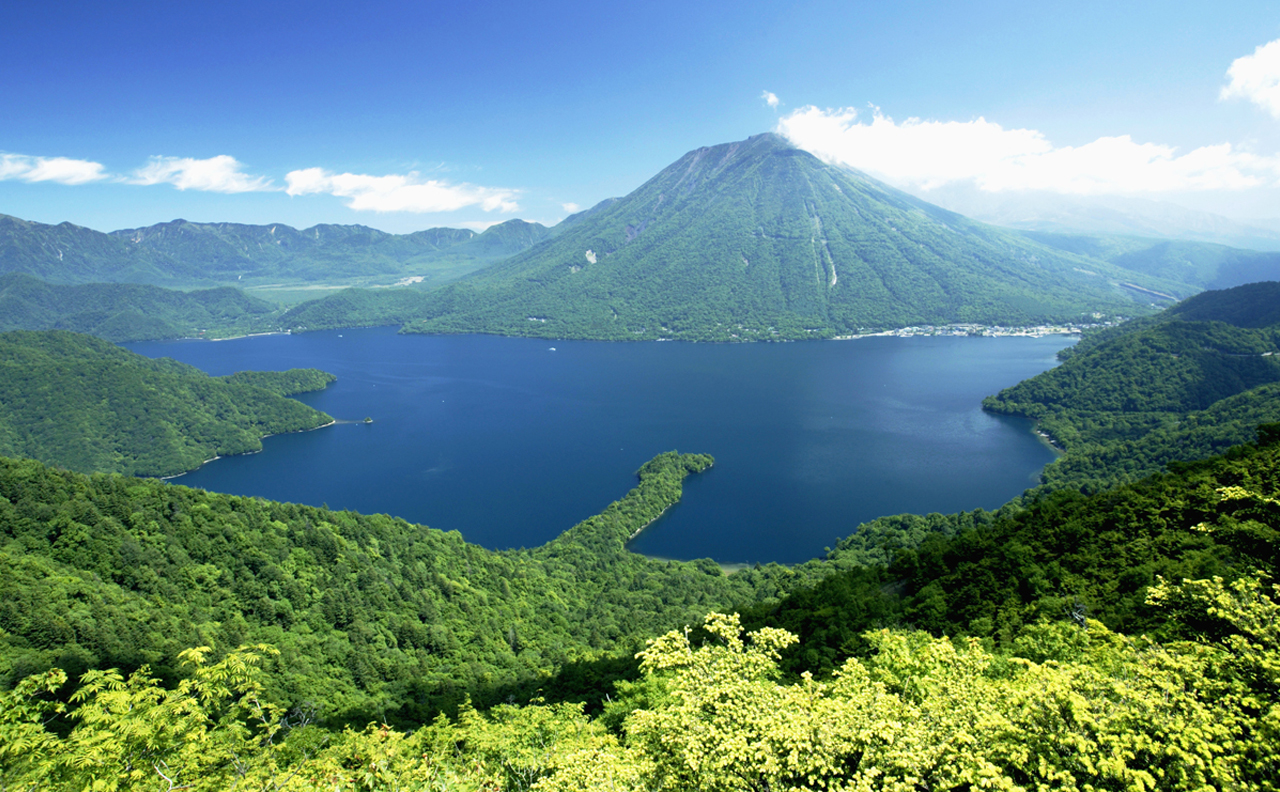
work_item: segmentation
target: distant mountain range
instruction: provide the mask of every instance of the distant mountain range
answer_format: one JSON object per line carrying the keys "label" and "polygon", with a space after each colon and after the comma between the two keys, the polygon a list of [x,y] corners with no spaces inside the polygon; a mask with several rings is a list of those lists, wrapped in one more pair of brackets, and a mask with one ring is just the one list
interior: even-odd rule
{"label": "distant mountain range", "polygon": [[22,272],[56,283],[137,283],[174,288],[192,288],[225,285],[254,286],[295,283],[383,284],[414,276],[424,282],[443,282],[518,252],[547,237],[551,231],[541,224],[512,220],[478,233],[463,229],[437,228],[398,236],[360,225],[318,225],[301,231],[282,224],[250,225],[227,223],[197,223],[181,220],[106,234],[67,223],[49,226],[0,214],[0,272]]}
{"label": "distant mountain range", "polygon": [[[1014,230],[983,224],[914,197],[851,169],[826,164],[773,133],[691,151],[626,197],[609,199],[550,228],[514,219],[482,232],[442,228],[395,236],[362,226],[319,225],[300,231],[285,225],[174,222],[104,234],[65,223],[53,227],[0,215],[0,274],[17,271],[59,284],[140,283],[180,289],[234,284],[268,296],[271,288],[409,285],[413,288],[347,289],[269,317],[246,305],[238,310],[248,319],[299,330],[393,323],[425,333],[476,332],[558,338],[732,340],[816,338],[911,325],[964,323],[1020,325],[1139,315],[1204,290],[1280,278],[1280,253],[1244,250],[1204,242]],[[80,320],[44,313],[41,326],[91,329]],[[169,319],[174,326],[200,326],[201,309]]]}
{"label": "distant mountain range", "polygon": [[982,191],[973,186],[950,186],[915,193],[921,198],[980,221],[1015,229],[1074,234],[1117,235],[1205,242],[1264,251],[1280,251],[1280,222],[1263,220],[1240,222],[1217,214],[1189,209],[1172,203],[1122,196],[1068,196],[1055,193],[1028,191],[996,193]]}

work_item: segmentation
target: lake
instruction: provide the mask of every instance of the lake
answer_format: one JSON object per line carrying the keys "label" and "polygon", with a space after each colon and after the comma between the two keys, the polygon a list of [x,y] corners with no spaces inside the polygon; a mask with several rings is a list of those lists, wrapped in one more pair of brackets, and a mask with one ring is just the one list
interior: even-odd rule
{"label": "lake", "polygon": [[342,420],[374,420],[267,438],[263,453],[219,459],[173,481],[215,491],[393,515],[461,534],[489,548],[536,547],[620,497],[635,484],[634,470],[657,453],[674,449],[715,455],[716,467],[686,480],[684,499],[630,545],[637,553],[673,558],[711,557],[722,563],[799,562],[820,554],[862,522],[884,514],[944,512],[997,507],[1035,483],[1041,468],[1055,457],[1025,420],[985,414],[980,399],[1055,365],[1055,353],[1075,340],[1060,338],[889,338],[771,344],[604,343],[491,337],[398,335],[394,328],[370,328],[230,340],[136,343],[125,346],[146,356],[170,356],[217,376],[240,370],[324,369],[339,377],[328,389],[297,398]]}

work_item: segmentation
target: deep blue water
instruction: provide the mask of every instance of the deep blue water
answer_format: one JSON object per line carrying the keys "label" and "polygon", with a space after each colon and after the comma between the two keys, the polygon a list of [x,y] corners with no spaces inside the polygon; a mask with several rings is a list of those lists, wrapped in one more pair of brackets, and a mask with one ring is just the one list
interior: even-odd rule
{"label": "deep blue water", "polygon": [[326,390],[298,398],[340,419],[373,421],[267,438],[261,454],[220,459],[174,482],[211,490],[393,515],[461,534],[490,548],[537,546],[621,496],[635,484],[634,470],[658,452],[674,449],[713,454],[715,468],[686,480],[684,499],[631,545],[639,553],[678,558],[712,557],[721,562],[798,562],[819,554],[864,521],[885,514],[995,508],[1033,484],[1054,453],[1031,432],[1029,422],[982,413],[981,398],[1053,366],[1055,353],[1071,342],[1064,338],[873,338],[854,341],[739,345],[573,342],[474,336],[400,336],[391,327],[228,340],[129,344],[142,355],[174,357],[216,375],[247,369],[321,368],[340,378]]}

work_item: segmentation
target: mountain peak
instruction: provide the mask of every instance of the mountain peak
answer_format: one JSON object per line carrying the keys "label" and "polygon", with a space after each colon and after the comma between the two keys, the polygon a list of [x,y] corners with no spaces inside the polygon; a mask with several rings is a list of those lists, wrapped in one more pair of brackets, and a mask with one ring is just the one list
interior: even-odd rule
{"label": "mountain peak", "polygon": [[773,132],[689,151],[627,196],[586,212],[541,244],[425,298],[433,318],[409,328],[429,332],[476,331],[589,338],[675,338],[729,340],[824,337],[870,329],[946,323],[1027,324],[1074,319],[1084,314],[1139,311],[1120,282],[1136,282],[1136,273],[1123,274],[1101,262],[1090,262],[966,219],[909,196],[860,173],[826,164]]}
{"label": "mountain peak", "polygon": [[796,150],[795,146],[783,136],[773,132],[766,132],[751,136],[743,140],[702,147],[689,152],[690,155],[702,153],[718,153],[722,155],[764,155],[775,151]]}
{"label": "mountain peak", "polygon": [[800,151],[784,137],[772,132],[767,132],[752,136],[744,140],[702,147],[689,152],[670,167],[675,167],[688,160],[699,162],[705,161],[726,164],[736,161],[764,157],[778,153]]}

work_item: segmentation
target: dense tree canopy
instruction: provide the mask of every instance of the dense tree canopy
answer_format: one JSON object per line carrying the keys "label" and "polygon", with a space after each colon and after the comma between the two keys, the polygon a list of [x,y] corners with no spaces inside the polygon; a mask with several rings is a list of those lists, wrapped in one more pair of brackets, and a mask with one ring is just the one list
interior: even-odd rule
{"label": "dense tree canopy", "polygon": [[[1280,544],[1280,423],[1254,424],[1276,407],[1275,326],[1259,324],[1269,306],[1209,297],[1194,317],[1147,321],[1091,339],[1059,369],[1002,393],[990,406],[1035,416],[1068,448],[1062,468],[1090,471],[1087,495],[1061,477],[994,512],[884,517],[864,525],[822,558],[788,569],[774,565],[726,574],[712,561],[663,562],[629,553],[626,543],[680,498],[683,479],[714,463],[707,455],[663,453],[640,468],[635,489],[539,549],[494,552],[404,520],[209,493],[120,475],[73,473],[30,460],[0,459],[0,785],[6,789],[407,789],[884,790],[955,789],[1276,790],[1280,736],[1280,637],[1275,580]],[[37,376],[12,391],[94,417],[94,379],[203,389],[186,381],[193,371],[172,361],[144,361],[92,338],[52,333],[2,335],[13,377]],[[233,374],[218,385],[266,402],[329,381],[321,371]],[[1242,434],[1257,440],[1200,462],[1175,459]]]}
{"label": "dense tree canopy", "polygon": [[1277,593],[1248,578],[1230,586],[1217,579],[1158,585],[1149,596],[1156,606],[1172,604],[1222,625],[1222,638],[1168,644],[1117,634],[1092,621],[1078,625],[1043,620],[1022,630],[1009,651],[993,651],[977,640],[952,640],[904,630],[868,631],[869,656],[846,661],[834,674],[782,680],[777,664],[779,650],[796,642],[793,633],[766,627],[743,636],[737,617],[712,613],[706,617],[701,646],[680,630],[656,638],[641,653],[644,680],[623,688],[616,730],[566,704],[501,705],[482,714],[469,707],[408,734],[379,723],[334,734],[319,731],[302,711],[287,712],[263,699],[270,647],[245,647],[213,663],[206,648],[183,652],[185,677],[175,688],[164,688],[144,669],[127,676],[114,671],[85,673],[69,706],[52,697],[67,679],[61,670],[31,677],[0,697],[0,781],[6,789],[89,788],[97,789],[492,790],[891,790],[999,788],[1009,790],[1276,790],[1280,715],[1276,669],[1280,664]]}
{"label": "dense tree canopy", "polygon": [[1221,577],[1228,580],[1249,572],[1275,576],[1280,557],[1280,425],[1264,428],[1269,444],[1237,447],[1231,454],[1202,462],[1175,465],[1176,470],[1089,496],[1067,490],[1044,495],[1025,506],[920,536],[914,544],[900,542],[883,565],[851,565],[779,600],[743,607],[744,621],[750,626],[780,626],[801,636],[803,649],[786,653],[784,666],[794,672],[832,670],[846,658],[868,650],[860,635],[868,629],[904,624],[946,635],[971,635],[1007,646],[1025,626],[1041,619],[1096,619],[1115,631],[1187,637],[1164,614],[1147,603],[1147,594],[1160,579]]}
{"label": "dense tree canopy", "polygon": [[155,476],[176,475],[196,468],[213,456],[260,451],[262,436],[318,428],[334,419],[286,395],[323,388],[336,378],[318,370],[241,373],[221,378],[210,377],[195,368],[167,358],[152,360],[93,337],[62,331],[29,332],[0,333],[0,454],[28,457],[73,470]]}
{"label": "dense tree canopy", "polygon": [[1158,471],[1168,462],[1206,457],[1253,438],[1253,427],[1280,419],[1280,325],[1272,323],[1277,283],[1255,283],[1228,290],[1201,294],[1161,314],[1088,335],[1064,357],[1063,364],[984,400],[986,410],[1030,417],[1066,454],[1045,469],[1042,480],[1050,488],[1083,488],[1091,491]]}
{"label": "dense tree canopy", "polygon": [[731,604],[771,593],[779,567],[726,577],[715,563],[655,561],[626,551],[625,541],[679,499],[683,477],[712,463],[708,456],[667,453],[641,467],[636,489],[551,542],[533,550],[495,552],[464,542],[462,537],[382,515],[370,516],[219,494],[119,476],[84,476],[26,461],[0,459],[0,672],[12,681],[55,665],[76,673],[86,668],[137,667],[147,663],[167,679],[178,672],[169,664],[189,645],[210,645],[222,653],[246,642],[268,642],[278,647],[287,672],[274,677],[270,692],[275,701],[315,703],[331,722],[377,716],[420,720],[459,702],[469,692],[479,701],[533,690],[562,664],[633,652],[643,638]]}

